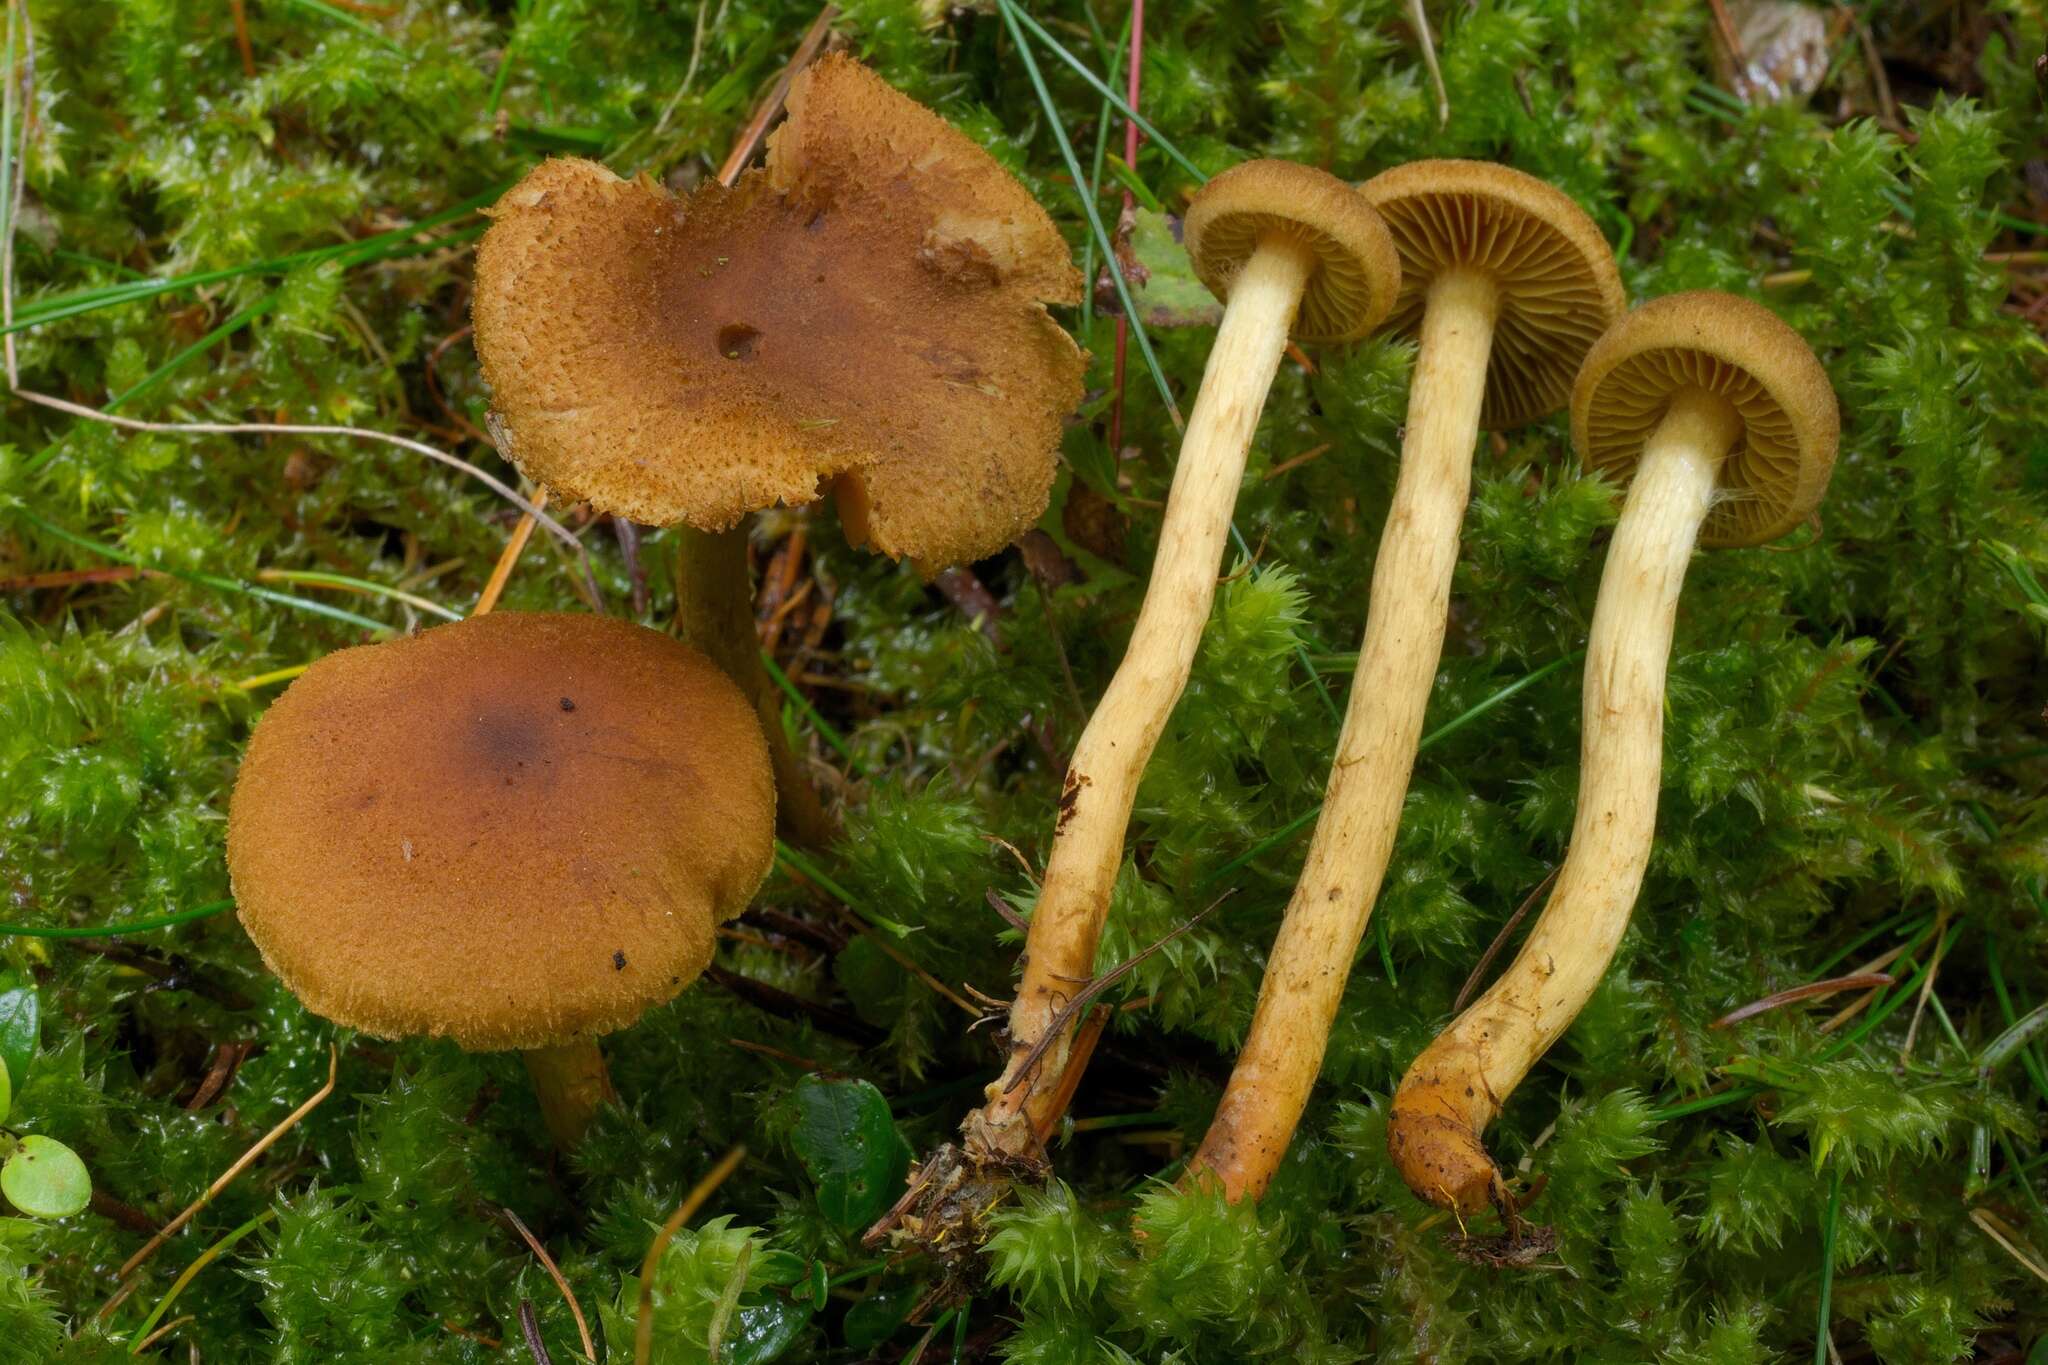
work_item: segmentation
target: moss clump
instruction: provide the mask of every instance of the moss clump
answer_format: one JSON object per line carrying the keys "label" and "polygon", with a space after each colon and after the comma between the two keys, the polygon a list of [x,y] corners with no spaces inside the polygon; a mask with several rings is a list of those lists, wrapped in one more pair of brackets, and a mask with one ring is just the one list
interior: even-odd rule
{"label": "moss clump", "polygon": [[[109,940],[0,939],[0,968],[34,984],[43,1019],[8,1122],[79,1151],[101,1200],[60,1223],[0,1222],[0,1362],[115,1359],[200,1249],[260,1215],[273,1218],[192,1280],[164,1320],[205,1360],[525,1360],[522,1302],[557,1362],[581,1352],[566,1304],[499,1211],[509,1207],[550,1247],[609,1359],[624,1359],[650,1233],[730,1145],[753,1153],[660,1263],[662,1359],[753,1359],[899,1359],[938,1321],[930,1353],[1024,1361],[1306,1359],[1737,1362],[1815,1356],[1825,1264],[1833,1345],[1886,1363],[2019,1358],[2048,1328],[2039,1283],[2004,1246],[2048,1248],[2040,1046],[1979,1077],[1985,1045],[2048,996],[2048,812],[2040,697],[2048,399],[2039,307],[2043,238],[2039,3],[1957,6],[1933,22],[1866,9],[1900,112],[1875,99],[1862,43],[1845,35],[1812,105],[1745,106],[1707,84],[1703,12],[1674,0],[1624,7],[1528,0],[1433,8],[1451,113],[1443,124],[1399,0],[1181,6],[1146,33],[1145,111],[1197,166],[1289,155],[1356,180],[1412,156],[1490,156],[1559,183],[1597,216],[1636,296],[1709,286],[1762,297],[1814,343],[1844,401],[1844,449],[1819,532],[1787,551],[1707,554],[1693,567],[1672,665],[1659,843],[1636,921],[1594,1004],[1513,1099],[1490,1143],[1548,1181],[1530,1212],[1558,1233],[1534,1269],[1468,1265],[1390,1169],[1382,1103],[1504,919],[1561,855],[1577,783],[1577,667],[1616,493],[1577,469],[1556,419],[1482,450],[1429,731],[1391,873],[1303,1136],[1256,1211],[1147,1186],[1207,1121],[1301,854],[1287,828],[1319,799],[1388,493],[1411,351],[1379,340],[1279,376],[1236,515],[1250,569],[1222,592],[1193,682],[1141,797],[1105,966],[1232,890],[1219,910],[1109,992],[1117,1011],[1055,1156],[1065,1185],[1001,1209],[972,1301],[926,1305],[938,1268],[864,1251],[817,1172],[857,1170],[796,1141],[805,1069],[871,1081],[915,1150],[944,1139],[994,1070],[995,1050],[905,959],[956,993],[1006,994],[1016,943],[983,891],[1024,908],[1051,832],[1061,757],[1116,662],[1144,583],[1176,438],[1138,353],[1109,450],[1111,321],[1071,315],[1095,365],[1043,539],[974,567],[999,608],[978,624],[912,574],[846,551],[829,516],[772,518],[757,539],[768,580],[804,597],[782,615],[776,653],[846,746],[793,713],[793,733],[844,778],[847,838],[773,880],[719,964],[781,994],[699,987],[614,1041],[621,1095],[572,1164],[552,1157],[515,1061],[335,1034],[270,981],[230,916]],[[477,436],[486,399],[463,337],[476,205],[555,149],[686,181],[708,174],[815,10],[788,2],[246,7],[250,75],[228,6],[196,0],[35,0],[37,85],[16,243],[24,384],[147,419],[350,421],[446,444],[508,474]],[[403,601],[276,577],[336,573],[466,611],[514,519],[473,481],[393,449],[334,440],[137,435],[10,402],[0,482],[0,860],[9,922],[38,928],[148,918],[221,900],[224,799],[250,723],[289,669],[416,613]],[[1015,167],[1085,251],[1079,199],[1000,19],[864,0],[840,24],[853,48]],[[323,1080],[339,1045],[338,1089],[146,1268],[131,1300],[96,1324],[113,1268]],[[667,622],[669,541],[576,520],[610,609]],[[1715,1027],[1729,1009],[1893,954],[1894,986],[1828,1028],[1846,994]],[[506,591],[509,609],[579,609],[578,576],[537,536]],[[1109,67],[1124,14],[1062,1],[1037,15],[1091,67]],[[1088,157],[1105,108],[1063,64],[1041,61],[1059,119]],[[1154,331],[1162,374],[1185,403],[1210,343],[1204,328]],[[80,291],[223,270],[213,281],[63,315]],[[1135,168],[1144,196],[1178,209],[1193,178],[1153,145]],[[233,1079],[201,1092],[228,1047]]]}

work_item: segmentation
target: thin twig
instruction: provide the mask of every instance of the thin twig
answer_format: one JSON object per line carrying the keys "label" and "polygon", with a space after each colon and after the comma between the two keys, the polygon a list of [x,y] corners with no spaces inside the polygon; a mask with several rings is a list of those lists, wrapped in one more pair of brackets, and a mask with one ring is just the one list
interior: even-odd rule
{"label": "thin twig", "polygon": [[635,1351],[635,1365],[649,1365],[653,1345],[653,1290],[655,1274],[662,1255],[675,1234],[740,1165],[746,1154],[746,1147],[739,1145],[732,1148],[690,1191],[651,1242],[641,1267],[637,1313]]}
{"label": "thin twig", "polygon": [[1225,891],[1201,911],[1150,945],[1131,956],[1114,968],[1090,981],[1054,1016],[1037,1042],[1027,1054],[1003,1092],[1008,1095],[1025,1083],[1047,1050],[1064,1032],[1075,1016],[1108,988],[1150,957],[1197,926],[1234,892],[1233,888]]}
{"label": "thin twig", "polygon": [[186,1314],[174,1319],[158,1328],[135,1344],[131,1354],[139,1355],[156,1345],[171,1333],[181,1327],[196,1321],[196,1314]]}
{"label": "thin twig", "polygon": [[1466,979],[1452,1007],[1452,1014],[1461,1014],[1511,935],[1544,893],[1555,881],[1561,870],[1562,864],[1552,869],[1528,895],[1504,924]]}
{"label": "thin twig", "polygon": [[730,186],[753,155],[773,121],[781,112],[794,77],[817,58],[830,37],[832,23],[839,13],[836,4],[827,3],[821,10],[802,38],[790,61],[756,109],[718,171],[717,179],[721,184]]}
{"label": "thin twig", "polygon": [[230,0],[234,35],[245,77],[253,80],[257,73],[246,16],[244,0]]}
{"label": "thin twig", "polygon": [[[470,613],[472,617],[486,615],[495,608],[507,584],[518,559],[529,539],[535,523],[533,515],[528,514],[521,517],[500,555],[487,582]],[[545,487],[537,487],[533,500],[535,508],[545,508],[550,495]]]}
{"label": "thin twig", "polygon": [[1716,1019],[1710,1027],[1726,1028],[1787,1004],[1824,997],[1847,990],[1865,990],[1892,984],[1896,978],[1881,972],[1872,972],[1847,975],[1806,984],[1777,992],[1739,1007]]}
{"label": "thin twig", "polygon": [[1988,1210],[1971,1209],[1969,1215],[1972,1221],[2023,1266],[2038,1278],[2048,1283],[2048,1268],[2022,1250],[2016,1243],[2019,1236],[2016,1230]]}
{"label": "thin twig", "polygon": [[1933,986],[1940,969],[1947,944],[1944,938],[1948,921],[1948,913],[1945,908],[1937,917],[1934,929],[1934,947],[1928,969],[1924,976],[1900,1055],[1900,1065],[1904,1066],[1912,1054],[1917,1036],[1917,1031],[1932,993]]}
{"label": "thin twig", "polygon": [[592,1338],[578,1300],[550,1254],[512,1209],[508,1206],[500,1209],[503,1215],[537,1258],[567,1304],[579,1333],[584,1355],[592,1361],[597,1359]]}
{"label": "thin twig", "polygon": [[[1109,450],[1113,461],[1121,452],[1129,317],[1121,310],[1114,320],[1113,397],[1108,426]],[[1129,53],[1126,65],[1126,101],[1134,113],[1140,109],[1143,64],[1145,11],[1144,0],[1131,0],[1129,20]],[[1140,131],[1134,118],[1126,118],[1124,164],[1135,173],[1140,141]],[[1120,229],[1133,213],[1134,195],[1126,184],[1122,194],[1119,222]],[[1112,241],[1106,268],[1122,276],[1123,266]]]}
{"label": "thin twig", "polygon": [[1448,93],[1439,64],[1433,37],[1422,0],[1410,0],[1410,22],[1415,31],[1425,65],[1435,90],[1440,128],[1447,127],[1451,111]]}
{"label": "thin twig", "polygon": [[993,887],[985,890],[986,901],[1012,928],[1021,933],[1028,933],[1029,925],[1003,898]]}
{"label": "thin twig", "polygon": [[543,1341],[532,1300],[522,1298],[519,1307],[519,1323],[528,1349],[536,1365],[554,1365]]}
{"label": "thin twig", "polygon": [[203,1194],[156,1234],[117,1270],[117,1280],[127,1281],[170,1239],[257,1159],[331,1095],[335,1087],[338,1070],[338,1049],[330,1043],[330,1070],[325,1084],[242,1154]]}

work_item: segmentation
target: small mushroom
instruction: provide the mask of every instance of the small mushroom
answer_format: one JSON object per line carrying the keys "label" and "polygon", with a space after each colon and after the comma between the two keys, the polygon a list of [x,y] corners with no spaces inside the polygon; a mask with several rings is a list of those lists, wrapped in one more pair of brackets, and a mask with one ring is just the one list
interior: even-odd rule
{"label": "small mushroom", "polygon": [[1220,562],[1251,439],[1290,334],[1307,342],[1343,342],[1364,336],[1386,316],[1399,290],[1400,269],[1385,225],[1356,191],[1323,171],[1271,159],[1240,164],[1207,182],[1184,218],[1185,240],[1197,273],[1226,306],[1180,451],[1145,598],[1122,662],[1079,740],[1067,771],[1052,848],[1026,943],[1022,978],[1010,1016],[1011,1064],[967,1126],[971,1146],[986,1154],[1015,1157],[1033,1153],[1062,1102],[1071,1035],[1053,1041],[1041,1058],[1037,1045],[1059,1021],[1062,1005],[1091,974],[1138,782],[1185,684],[1213,599]]}
{"label": "small mushroom", "polygon": [[597,616],[497,613],[321,658],[268,708],[253,731],[232,797],[226,851],[240,919],[270,967],[312,1012],[381,1037],[447,1037],[468,1050],[523,1050],[551,1134],[573,1147],[610,1088],[595,1038],[625,1027],[693,981],[711,959],[715,926],[741,912],[771,866],[774,795],[766,751],[753,710],[732,683],[699,653],[658,632]]}
{"label": "small mushroom", "polygon": [[1392,1102],[1388,1144],[1399,1170],[1418,1196],[1462,1213],[1511,1203],[1479,1136],[1532,1066],[1575,1018],[1602,976],[1631,916],[1652,848],[1660,779],[1665,678],[1682,582],[1695,547],[1750,547],[1779,537],[1809,519],[1825,490],[1837,450],[1840,414],[1825,372],[1800,336],[1756,303],[1719,293],[1689,293],[1652,301],[1624,317],[1591,350],[1575,383],[1571,404],[1573,440],[1586,466],[1630,484],[1610,548],[1590,632],[1582,705],[1582,777],[1571,843],[1547,905],[1511,966],[1412,1063]]}
{"label": "small mushroom", "polygon": [[504,195],[479,251],[473,320],[502,448],[527,477],[606,512],[679,529],[678,627],[748,690],[767,721],[787,817],[802,817],[798,834],[817,842],[830,826],[781,734],[781,697],[758,662],[742,522],[754,510],[809,502],[833,488],[849,538],[931,570],[994,553],[1031,526],[1047,505],[1064,418],[1079,402],[1084,357],[1045,306],[1079,302],[1081,283],[1064,238],[1032,196],[980,146],[849,58],[830,54],[797,76],[762,170],[676,198],[645,177],[625,181],[594,161],[548,160]]}
{"label": "small mushroom", "polygon": [[1529,422],[1565,404],[1572,371],[1624,302],[1612,252],[1593,223],[1567,195],[1522,173],[1490,163],[1427,160],[1387,171],[1360,189],[1386,220],[1402,259],[1402,291],[1389,325],[1419,336],[1399,477],[1375,561],[1365,633],[1321,815],[1266,967],[1254,1019],[1213,1122],[1189,1167],[1189,1181],[1212,1181],[1231,1198],[1258,1197],[1277,1170],[1316,1081],[1349,973],[1390,858],[1445,633],[1450,592],[1478,432]]}

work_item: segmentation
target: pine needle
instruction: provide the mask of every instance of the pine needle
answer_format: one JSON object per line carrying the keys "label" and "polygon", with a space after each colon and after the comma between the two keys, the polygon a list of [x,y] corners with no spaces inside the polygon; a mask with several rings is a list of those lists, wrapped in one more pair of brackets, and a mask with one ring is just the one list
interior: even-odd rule
{"label": "pine needle", "polygon": [[569,1308],[578,1331],[585,1357],[594,1362],[597,1358],[592,1338],[579,1302],[552,1256],[510,1207],[504,1207],[500,1210],[512,1227],[525,1242],[551,1279]]}
{"label": "pine needle", "polygon": [[732,1148],[688,1193],[651,1242],[641,1268],[635,1339],[635,1365],[649,1365],[653,1346],[653,1292],[655,1275],[662,1256],[675,1234],[737,1169],[746,1155],[746,1147],[739,1145]]}
{"label": "pine needle", "polygon": [[[127,1282],[180,1230],[265,1152],[331,1096],[335,1087],[338,1070],[338,1049],[330,1043],[330,1070],[325,1084],[248,1149],[196,1200],[157,1233],[117,1270],[117,1279]],[[116,1300],[111,1300],[99,1311],[102,1317]]]}

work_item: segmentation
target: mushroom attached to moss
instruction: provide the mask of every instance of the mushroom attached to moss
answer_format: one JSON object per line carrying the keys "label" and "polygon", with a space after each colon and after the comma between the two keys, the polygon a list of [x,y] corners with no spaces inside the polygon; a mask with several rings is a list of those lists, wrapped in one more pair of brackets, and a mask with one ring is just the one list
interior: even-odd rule
{"label": "mushroom attached to moss", "polygon": [[1651,853],[1660,781],[1665,678],[1680,590],[1695,547],[1750,547],[1778,537],[1809,519],[1825,490],[1836,453],[1840,415],[1825,372],[1800,336],[1756,303],[1714,292],[1670,296],[1642,306],[1614,325],[1587,356],[1572,395],[1572,438],[1586,465],[1630,484],[1610,548],[1591,627],[1584,680],[1581,786],[1567,855],[1545,909],[1512,965],[1412,1063],[1392,1103],[1388,1142],[1397,1167],[1418,1196],[1465,1214],[1505,1200],[1502,1179],[1479,1138],[1530,1068],[1574,1019],[1601,978],[1630,918]]}
{"label": "mushroom attached to moss", "polygon": [[967,1126],[970,1148],[988,1156],[1032,1156],[1062,1102],[1071,1036],[1040,1047],[1078,983],[1090,979],[1139,779],[1183,689],[1211,606],[1220,563],[1250,443],[1289,336],[1312,342],[1344,342],[1367,335],[1393,307],[1401,272],[1385,225],[1351,187],[1316,169],[1281,161],[1254,161],[1230,169],[1201,188],[1185,217],[1185,240],[1196,271],[1226,306],[1180,450],[1145,599],[1121,664],[1078,742],[1066,773],[1054,840],[1025,946],[1023,975],[1010,1016],[1011,1064]]}
{"label": "mushroom attached to moss", "polygon": [[1402,258],[1402,291],[1390,325],[1419,337],[1399,477],[1375,562],[1365,633],[1322,811],[1264,974],[1255,1017],[1214,1120],[1189,1167],[1189,1180],[1213,1181],[1232,1199],[1258,1196],[1276,1172],[1315,1083],[1353,961],[1388,865],[1446,627],[1450,591],[1478,431],[1520,425],[1563,406],[1574,367],[1623,305],[1612,250],[1570,197],[1524,174],[1489,163],[1426,160],[1386,172],[1360,190],[1386,220]]}
{"label": "mushroom attached to moss", "polygon": [[715,926],[740,913],[772,864],[774,789],[758,722],[739,690],[702,655],[658,632],[597,616],[495,613],[390,642],[339,651],[316,662],[259,719],[231,798],[227,858],[240,918],[270,967],[315,1014],[380,1037],[447,1037],[468,1050],[522,1050],[552,1134],[573,1146],[609,1089],[596,1037],[623,1028],[691,983],[711,959]]}
{"label": "mushroom attached to moss", "polygon": [[[1034,523],[1048,502],[1064,418],[1080,401],[1083,355],[1046,309],[1080,300],[1080,280],[1063,237],[1033,197],[979,145],[851,59],[832,54],[797,76],[763,169],[676,197],[644,177],[625,181],[594,161],[549,160],[502,197],[479,252],[473,319],[502,447],[525,475],[555,492],[638,521],[680,528],[678,624],[685,639],[710,653],[761,705],[789,814],[815,806],[815,795],[781,739],[780,697],[757,660],[742,520],[754,510],[807,503],[834,489],[848,537],[931,570],[995,553]],[[822,811],[799,833],[818,837]]]}

